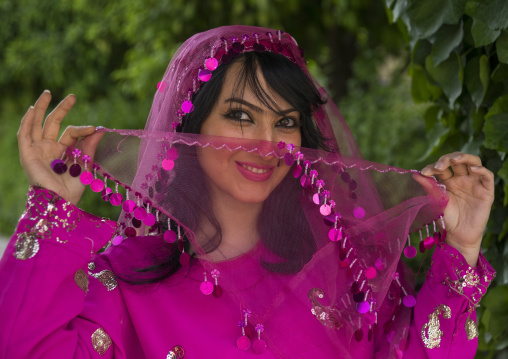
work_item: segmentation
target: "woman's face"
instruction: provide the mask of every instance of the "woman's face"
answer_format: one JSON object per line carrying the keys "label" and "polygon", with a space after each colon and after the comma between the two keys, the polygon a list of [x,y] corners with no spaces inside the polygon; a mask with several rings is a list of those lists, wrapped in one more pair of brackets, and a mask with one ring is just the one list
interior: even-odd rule
{"label": "woman's face", "polygon": [[[263,104],[255,95],[250,88],[246,86],[242,97],[236,97],[234,91],[240,64],[235,62],[229,68],[224,79],[223,86],[217,102],[210,114],[201,127],[201,134],[205,135],[222,136],[266,141],[291,143],[297,146],[301,146],[300,114],[287,102],[267,86],[261,71],[258,69],[258,78],[262,87],[280,109],[280,113],[275,113]],[[263,156],[258,153],[251,153],[242,151],[217,150],[203,147],[200,151],[200,163],[210,182],[212,194],[227,196],[243,202],[254,203],[259,203],[263,202],[288,173],[289,167],[282,161],[274,156]]]}

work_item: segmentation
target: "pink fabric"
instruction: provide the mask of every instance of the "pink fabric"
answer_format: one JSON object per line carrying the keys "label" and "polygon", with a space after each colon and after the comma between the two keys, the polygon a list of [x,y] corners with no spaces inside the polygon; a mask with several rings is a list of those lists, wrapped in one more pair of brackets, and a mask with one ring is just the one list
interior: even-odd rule
{"label": "pink fabric", "polygon": [[[242,351],[234,345],[241,331],[235,324],[240,319],[226,285],[221,299],[201,294],[199,288],[207,262],[198,260],[189,268],[185,267],[165,281],[157,285],[135,286],[118,281],[118,285],[110,291],[93,275],[109,269],[118,274],[127,275],[135,268],[148,264],[154,256],[160,255],[161,239],[157,236],[128,238],[119,246],[113,246],[93,258],[91,254],[110,240],[117,224],[85,213],[43,189],[32,189],[29,194],[29,204],[0,263],[0,278],[2,318],[0,322],[0,358],[166,358],[169,351],[178,344],[184,348],[186,358],[349,358],[388,358],[388,341],[380,327],[374,340],[357,343],[339,330],[334,338],[345,350],[336,352],[337,345],[329,340],[324,328],[310,312],[311,305],[284,299],[284,289],[302,284],[297,276],[270,273],[260,267],[259,259],[268,253],[261,244],[250,252],[230,261],[216,264],[224,277],[233,276],[238,269],[252,274],[244,280],[245,290],[255,297],[258,286],[282,292],[281,304],[265,324],[265,333],[277,333],[273,340],[289,338],[293,345],[283,353],[271,351],[272,343],[268,341],[268,350],[259,356],[250,350]],[[468,297],[477,300],[486,288],[478,285],[477,296],[473,296],[474,288],[464,288],[465,297],[449,289],[443,282],[456,280],[469,268],[460,254],[452,248],[443,244],[434,251],[432,268],[423,287],[419,292],[410,331],[408,348],[403,357],[411,358],[443,358],[450,357],[473,358],[478,340],[466,339],[464,328],[467,313]],[[422,344],[420,331],[429,316],[440,303],[451,308],[451,319],[440,319],[443,335],[439,348],[427,349]],[[14,245],[20,234],[38,230],[41,219],[47,221],[38,252],[30,258],[18,259],[24,250]],[[112,344],[101,357],[93,347],[91,335],[102,327],[112,340]],[[392,317],[399,291],[390,291],[379,312],[379,322],[383,323]],[[481,277],[481,284],[487,286],[495,272],[480,254],[479,266],[472,270]],[[75,284],[75,274],[80,268],[89,273],[89,289],[87,294]],[[399,335],[398,318],[408,314],[408,309],[395,314],[395,322],[387,338]],[[308,265],[312,267],[328,254],[326,250],[317,254]],[[92,271],[86,268],[91,259],[96,266]],[[56,207],[48,211],[50,203]]]}

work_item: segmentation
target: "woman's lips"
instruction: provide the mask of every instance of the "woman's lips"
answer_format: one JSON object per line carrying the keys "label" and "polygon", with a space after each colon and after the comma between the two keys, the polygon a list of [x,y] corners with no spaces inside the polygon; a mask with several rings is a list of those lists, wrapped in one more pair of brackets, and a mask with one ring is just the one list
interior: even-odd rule
{"label": "woman's lips", "polygon": [[260,165],[255,163],[245,162],[241,162],[235,161],[236,164],[239,171],[246,179],[257,182],[262,182],[268,180],[271,176],[273,174],[274,166],[264,165]]}

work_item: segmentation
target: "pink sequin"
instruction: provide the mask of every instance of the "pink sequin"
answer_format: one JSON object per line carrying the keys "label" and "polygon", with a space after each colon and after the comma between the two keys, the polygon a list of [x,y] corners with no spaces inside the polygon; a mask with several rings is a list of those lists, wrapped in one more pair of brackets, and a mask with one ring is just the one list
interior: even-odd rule
{"label": "pink sequin", "polygon": [[321,201],[320,195],[321,194],[317,193],[313,195],[313,202],[318,205],[322,202]]}
{"label": "pink sequin", "polygon": [[433,247],[434,243],[434,238],[429,236],[424,239],[424,246],[426,250],[427,248],[427,250]]}
{"label": "pink sequin", "polygon": [[178,150],[176,148],[172,147],[173,148],[169,148],[166,152],[166,155],[167,159],[175,161],[178,157]]}
{"label": "pink sequin", "polygon": [[194,108],[192,102],[188,100],[187,100],[183,102],[181,107],[183,112],[188,113],[192,112]]}
{"label": "pink sequin", "polygon": [[367,325],[373,325],[375,322],[376,318],[374,313],[372,312],[367,312],[369,313],[365,313],[365,315],[363,317],[363,322]]}
{"label": "pink sequin", "polygon": [[255,339],[253,342],[253,350],[256,354],[260,354],[264,353],[267,349],[267,345],[265,341],[261,339]]}
{"label": "pink sequin", "polygon": [[213,282],[205,281],[203,282],[202,282],[200,286],[200,290],[203,294],[208,295],[210,295],[213,291],[214,287],[212,283]]}
{"label": "pink sequin", "polygon": [[182,253],[180,256],[180,260],[179,260],[181,265],[183,266],[187,266],[190,262],[191,257],[190,256],[188,253]]}
{"label": "pink sequin", "polygon": [[339,241],[341,238],[342,240],[342,232],[340,228],[332,228],[328,233],[329,239],[332,241]]}
{"label": "pink sequin", "polygon": [[152,226],[156,223],[156,219],[155,217],[152,213],[148,213],[144,219],[143,218],[143,222],[146,226],[150,227]]}
{"label": "pink sequin", "polygon": [[360,303],[357,303],[357,311],[360,313],[366,313],[370,310],[370,306],[368,302],[366,301],[364,301]]}
{"label": "pink sequin", "polygon": [[251,343],[249,338],[246,336],[242,336],[238,338],[237,343],[237,347],[242,350],[246,350],[249,349]]}
{"label": "pink sequin", "polygon": [[102,191],[104,187],[104,183],[103,180],[99,179],[94,179],[90,185],[91,190],[95,192],[100,192]]}
{"label": "pink sequin", "polygon": [[331,213],[331,209],[330,205],[326,204],[323,204],[320,208],[320,213],[324,216],[326,216],[330,214]]}
{"label": "pink sequin", "polygon": [[206,69],[199,70],[198,77],[201,81],[206,82],[210,80],[212,76],[212,74],[210,70]]}
{"label": "pink sequin", "polygon": [[307,188],[311,187],[311,182],[310,178],[306,175],[303,175],[300,179],[300,184],[301,182],[302,187]]}
{"label": "pink sequin", "polygon": [[284,161],[287,166],[291,166],[293,165],[295,160],[294,161],[294,156],[290,153],[286,153],[284,156]]}
{"label": "pink sequin", "polygon": [[412,307],[416,304],[416,300],[414,296],[410,295],[408,295],[403,298],[403,302],[404,306],[408,307]]}
{"label": "pink sequin", "polygon": [[176,233],[171,230],[166,230],[164,234],[164,240],[169,243],[174,243],[176,241],[177,237]]}
{"label": "pink sequin", "polygon": [[381,271],[385,269],[385,265],[381,259],[382,258],[378,258],[377,260],[376,258],[375,264],[375,268],[376,266],[377,270]]}
{"label": "pink sequin", "polygon": [[122,204],[123,199],[123,195],[120,193],[115,193],[111,195],[109,199],[110,203],[115,206],[120,206],[118,205]]}
{"label": "pink sequin", "polygon": [[364,208],[360,207],[356,207],[353,211],[353,215],[355,218],[360,219],[364,217],[365,216],[365,212]]}
{"label": "pink sequin", "polygon": [[162,162],[162,167],[166,170],[170,170],[174,168],[174,161],[166,158]]}
{"label": "pink sequin", "polygon": [[89,171],[83,171],[80,176],[80,180],[82,184],[87,185],[91,184],[93,180],[93,174]]}
{"label": "pink sequin", "polygon": [[408,258],[414,258],[416,256],[417,252],[416,248],[413,246],[407,246],[404,250],[404,255]]}
{"label": "pink sequin", "polygon": [[376,269],[374,267],[370,267],[366,269],[365,274],[368,279],[372,279],[376,277],[377,273]]}
{"label": "pink sequin", "polygon": [[207,69],[211,71],[215,70],[218,66],[218,60],[212,57],[210,58],[208,58],[205,62],[205,66]]}
{"label": "pink sequin", "polygon": [[141,207],[136,207],[134,210],[134,217],[137,219],[142,221],[147,215],[145,208]]}
{"label": "pink sequin", "polygon": [[301,165],[296,165],[298,166],[295,166],[293,170],[293,174],[294,178],[299,178],[302,173],[302,169]]}
{"label": "pink sequin", "polygon": [[112,244],[116,246],[122,243],[124,239],[123,236],[119,236],[121,235],[117,236],[113,239]]}
{"label": "pink sequin", "polygon": [[136,206],[135,202],[132,200],[127,200],[122,204],[122,208],[125,212],[130,213],[133,211]]}

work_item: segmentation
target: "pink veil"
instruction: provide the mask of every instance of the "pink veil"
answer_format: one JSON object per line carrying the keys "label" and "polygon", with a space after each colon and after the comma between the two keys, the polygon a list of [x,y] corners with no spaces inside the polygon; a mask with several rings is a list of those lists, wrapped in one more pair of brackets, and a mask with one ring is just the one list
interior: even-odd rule
{"label": "pink veil", "polygon": [[[125,245],[122,241],[128,237],[149,234],[161,237],[161,258],[170,253],[187,267],[189,254],[200,257],[199,263],[210,273],[217,268],[230,274],[220,277],[220,285],[238,305],[238,310],[249,309],[252,323],[264,323],[267,345],[281,356],[290,356],[303,350],[306,342],[327,343],[331,353],[348,352],[348,343],[359,337],[358,330],[366,332],[361,340],[370,340],[394,323],[380,323],[380,309],[388,294],[395,289],[400,299],[411,296],[411,290],[398,265],[411,233],[426,227],[434,231],[434,239],[439,240],[440,217],[446,204],[446,193],[435,181],[429,180],[425,189],[414,177],[420,173],[365,161],[348,127],[324,89],[314,82],[327,103],[315,111],[314,120],[331,150],[300,148],[275,143],[177,132],[186,112],[192,109],[192,96],[213,73],[216,59],[219,65],[246,51],[269,51],[282,54],[300,67],[310,79],[302,50],[289,34],[270,29],[245,26],[228,26],[197,34],[186,41],[173,57],[156,90],[152,107],[144,130],[127,130],[105,129],[94,159],[95,180],[90,187],[114,205],[122,205],[117,236],[112,241],[112,245]],[[207,215],[211,207],[206,193],[206,179],[200,171],[197,147],[223,151],[248,151],[263,156],[278,156],[282,164],[292,166],[288,175],[267,200],[259,221],[262,249],[252,256],[215,263],[207,258],[207,253],[216,248],[220,240],[220,234],[203,239],[196,235],[200,214]],[[396,331],[390,341],[390,352],[404,345],[411,312],[399,300],[396,304],[400,311]],[[302,341],[289,334],[289,327],[301,328]],[[269,285],[257,285],[260,276],[270,278]],[[249,261],[260,267],[260,273],[252,274]],[[394,282],[394,273],[399,270],[400,280]],[[128,196],[119,190],[119,186],[127,189]],[[190,259],[190,266],[198,260]]]}

